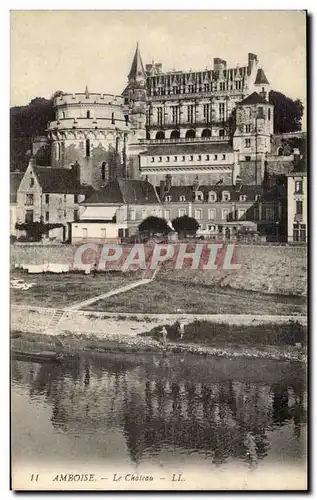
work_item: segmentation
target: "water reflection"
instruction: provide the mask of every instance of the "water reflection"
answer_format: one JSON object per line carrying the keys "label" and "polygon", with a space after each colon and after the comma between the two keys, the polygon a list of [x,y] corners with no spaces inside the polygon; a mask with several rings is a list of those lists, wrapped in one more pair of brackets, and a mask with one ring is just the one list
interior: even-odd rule
{"label": "water reflection", "polygon": [[205,360],[199,362],[175,357],[169,360],[150,358],[141,361],[136,358],[123,357],[116,359],[112,356],[106,359],[76,359],[66,364],[41,364],[12,360],[12,373],[13,387],[27,386],[31,400],[42,396],[52,409],[51,421],[56,431],[65,433],[69,436],[81,436],[102,432],[106,429],[118,428],[124,433],[126,444],[131,460],[138,463],[150,456],[158,455],[163,450],[179,450],[184,454],[197,453],[203,457],[207,457],[215,464],[222,464],[229,459],[244,460],[251,468],[255,468],[260,460],[267,456],[270,445],[269,431],[287,424],[292,425],[294,438],[300,439],[302,424],[306,422],[305,387],[305,377],[300,367],[295,374],[292,367],[277,369],[281,373],[262,371],[262,379],[256,376],[241,376],[241,370],[233,364],[230,375],[213,362]]}

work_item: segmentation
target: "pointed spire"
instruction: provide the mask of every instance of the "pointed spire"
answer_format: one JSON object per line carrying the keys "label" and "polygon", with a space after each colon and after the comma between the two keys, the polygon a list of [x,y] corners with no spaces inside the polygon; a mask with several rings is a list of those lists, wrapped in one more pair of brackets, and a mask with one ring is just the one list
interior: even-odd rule
{"label": "pointed spire", "polygon": [[86,98],[89,98],[89,92],[88,87],[86,84],[85,90],[85,94]]}
{"label": "pointed spire", "polygon": [[144,76],[145,78],[145,73],[144,68],[139,49],[139,45],[137,41],[137,45],[135,53],[131,67],[128,77],[130,78],[128,79],[134,78],[137,76]]}

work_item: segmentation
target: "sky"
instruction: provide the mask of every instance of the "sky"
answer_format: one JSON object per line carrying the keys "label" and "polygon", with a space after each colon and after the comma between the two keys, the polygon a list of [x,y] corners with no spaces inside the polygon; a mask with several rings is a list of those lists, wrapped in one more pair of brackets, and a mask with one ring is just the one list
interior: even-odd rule
{"label": "sky", "polygon": [[271,84],[271,88],[282,92],[294,99],[299,97],[306,106],[306,15],[299,11],[108,11],[79,11],[74,10],[56,11],[30,11],[11,11],[11,106],[25,105],[34,97],[49,97],[57,90],[68,92],[83,92],[87,83],[90,92],[121,93],[125,87],[136,45],[138,40],[144,65],[152,60],[163,63],[163,70],[200,70],[212,67],[214,57],[221,57],[227,61],[227,67],[246,66],[248,52],[256,53]]}

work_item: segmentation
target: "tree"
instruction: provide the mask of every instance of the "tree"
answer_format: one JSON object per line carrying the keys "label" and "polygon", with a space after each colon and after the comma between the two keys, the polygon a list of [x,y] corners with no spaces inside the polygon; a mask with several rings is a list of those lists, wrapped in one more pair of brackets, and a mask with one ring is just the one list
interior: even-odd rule
{"label": "tree", "polygon": [[138,227],[139,231],[139,233],[147,233],[148,235],[159,234],[164,234],[164,235],[168,234],[171,230],[171,229],[168,225],[165,219],[163,218],[153,216],[149,216],[140,223]]}
{"label": "tree", "polygon": [[44,223],[42,219],[40,222],[34,222],[16,223],[15,227],[17,230],[21,230],[26,232],[26,236],[27,240],[34,241],[41,241],[43,235],[48,234],[50,230],[57,228],[65,226],[61,223]]}
{"label": "tree", "polygon": [[274,105],[274,133],[287,133],[289,132],[300,131],[302,126],[301,121],[303,115],[304,107],[301,101],[297,98],[295,101],[281,93],[276,91],[271,90],[269,96],[269,102]]}
{"label": "tree", "polygon": [[172,225],[174,229],[177,233],[180,233],[192,235],[196,234],[196,233],[199,228],[199,224],[195,218],[190,217],[186,215],[176,218],[172,221]]}

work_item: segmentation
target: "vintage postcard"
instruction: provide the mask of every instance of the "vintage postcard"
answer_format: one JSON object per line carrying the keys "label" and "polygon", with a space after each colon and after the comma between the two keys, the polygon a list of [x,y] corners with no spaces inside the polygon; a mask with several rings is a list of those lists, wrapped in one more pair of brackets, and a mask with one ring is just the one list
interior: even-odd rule
{"label": "vintage postcard", "polygon": [[306,11],[36,11],[11,11],[10,189],[11,399],[11,473],[13,490],[133,490],[300,490],[307,490],[307,226],[306,73]]}

